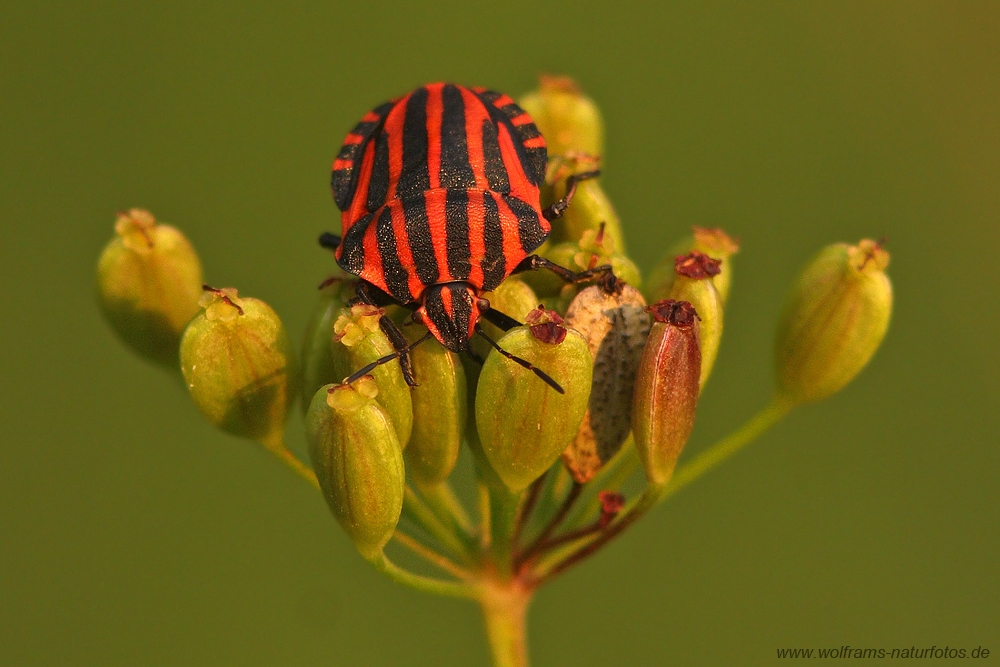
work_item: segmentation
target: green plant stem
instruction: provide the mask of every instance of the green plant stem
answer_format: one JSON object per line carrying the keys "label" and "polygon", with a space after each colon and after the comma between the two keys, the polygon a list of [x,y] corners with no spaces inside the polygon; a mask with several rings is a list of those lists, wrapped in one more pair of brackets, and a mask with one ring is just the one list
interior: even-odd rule
{"label": "green plant stem", "polygon": [[580,541],[567,548],[560,550],[558,559],[546,558],[536,570],[536,585],[541,585],[591,555],[613,539],[657,504],[669,497],[725,460],[765,432],[793,408],[794,404],[774,398],[772,402],[740,427],[714,444],[697,456],[689,463],[679,468],[667,484],[659,486],[649,486],[642,495],[627,504],[619,518],[592,539]]}
{"label": "green plant stem", "polygon": [[424,592],[445,596],[472,599],[477,599],[481,598],[480,587],[469,583],[446,581],[415,574],[397,565],[388,559],[384,552],[380,552],[369,561],[374,567],[391,579],[396,582]]}
{"label": "green plant stem", "polygon": [[320,489],[318,480],[312,469],[297,458],[285,445],[282,439],[279,438],[274,440],[264,440],[260,442],[266,449],[289,467],[293,471],[317,489]]}
{"label": "green plant stem", "polygon": [[530,523],[532,513],[541,492],[546,483],[549,470],[542,474],[528,489],[526,496],[519,509],[516,519],[511,540],[513,549],[517,549],[522,534],[528,523]]}
{"label": "green plant stem", "polygon": [[480,521],[479,534],[480,549],[484,552],[488,551],[490,546],[491,534],[490,529],[491,523],[490,500],[490,495],[488,486],[480,480],[477,484],[477,503]]}
{"label": "green plant stem", "polygon": [[472,574],[457,565],[450,559],[418,541],[418,540],[402,532],[397,529],[391,538],[425,560],[459,579],[466,580],[471,579]]}
{"label": "green plant stem", "polygon": [[529,546],[524,549],[523,553],[518,555],[514,563],[516,567],[531,558],[561,524],[571,509],[583,489],[583,485],[574,481],[558,509],[546,525]]}
{"label": "green plant stem", "polygon": [[509,579],[512,573],[512,551],[513,547],[512,538],[517,517],[520,494],[513,493],[505,487],[492,485],[488,486],[490,497],[490,551],[500,579]]}
{"label": "green plant stem", "polygon": [[528,667],[526,624],[527,609],[531,599],[531,590],[521,587],[515,582],[511,585],[485,585],[480,598],[485,624],[487,637],[491,651],[494,667]]}
{"label": "green plant stem", "polygon": [[663,499],[668,498],[730,457],[746,445],[764,433],[788,413],[795,405],[777,398],[744,424],[696,456],[689,462],[679,467],[668,483]]}
{"label": "green plant stem", "polygon": [[564,523],[569,527],[577,527],[598,513],[601,507],[597,492],[603,490],[618,491],[622,486],[641,466],[634,444],[633,438],[630,434],[620,451],[604,466],[597,473],[587,484],[586,503],[578,503],[576,509]]}
{"label": "green plant stem", "polygon": [[450,486],[446,480],[437,484],[431,484],[425,485],[417,484],[417,489],[427,505],[438,517],[444,523],[452,528],[465,543],[470,544],[474,541],[472,537],[473,528],[471,520]]}
{"label": "green plant stem", "polygon": [[591,555],[620,534],[652,508],[663,498],[665,491],[665,485],[659,486],[650,486],[637,498],[630,503],[621,514],[620,518],[610,524],[592,540],[553,566],[546,572],[538,577],[536,581],[536,586],[540,586]]}
{"label": "green plant stem", "polygon": [[464,561],[468,561],[471,556],[468,548],[451,528],[440,521],[434,512],[430,510],[411,488],[407,485],[405,489],[403,508],[404,515],[425,530],[431,536],[436,539],[453,555],[458,556]]}

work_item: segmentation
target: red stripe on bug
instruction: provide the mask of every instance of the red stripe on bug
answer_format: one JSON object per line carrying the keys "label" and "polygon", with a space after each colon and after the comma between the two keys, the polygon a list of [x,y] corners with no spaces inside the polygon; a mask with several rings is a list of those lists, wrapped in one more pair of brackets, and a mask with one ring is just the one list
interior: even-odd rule
{"label": "red stripe on bug", "polygon": [[345,138],[344,143],[346,145],[355,145],[360,143],[364,140],[364,136],[353,133],[349,133]]}
{"label": "red stripe on bug", "polygon": [[333,162],[332,169],[334,171],[343,169],[347,169],[351,168],[353,164],[353,160],[347,159],[337,159]]}
{"label": "red stripe on bug", "polygon": [[378,222],[374,219],[361,240],[364,252],[364,268],[360,277],[375,285],[384,291],[389,291],[385,280],[382,259],[378,248],[377,237],[374,231]]}
{"label": "red stripe on bug", "polygon": [[361,162],[361,166],[357,185],[355,189],[355,195],[350,206],[342,215],[342,232],[345,236],[350,227],[367,212],[366,202],[367,196],[357,196],[357,193],[367,193],[371,177],[372,165],[374,161],[374,142],[369,142],[365,149]]}
{"label": "red stripe on bug", "polygon": [[439,272],[438,282],[449,282],[455,280],[450,271],[448,259],[447,236],[447,215],[446,206],[447,190],[438,188],[425,193],[425,206],[435,258]]}
{"label": "red stripe on bug", "polygon": [[539,201],[539,190],[526,177],[515,145],[515,141],[505,125],[499,124],[498,141],[500,146],[501,156],[506,168],[511,189],[511,195],[525,202]]}
{"label": "red stripe on bug", "polygon": [[506,95],[502,95],[493,102],[493,103],[498,109],[511,104],[514,104],[514,100]]}
{"label": "red stripe on bug", "polygon": [[490,120],[487,112],[481,100],[466,89],[460,89],[463,99],[465,108],[466,134],[469,162],[472,168],[478,190],[488,190],[489,186],[485,172],[485,159],[482,140],[482,125],[484,120]]}
{"label": "red stripe on bug", "polygon": [[484,274],[482,267],[482,263],[485,257],[484,221],[485,213],[481,198],[472,195],[479,194],[470,192],[466,206],[469,229],[470,264],[470,273],[468,282],[477,286],[483,286]]}
{"label": "red stripe on bug", "polygon": [[445,288],[439,291],[443,309],[451,321],[454,317],[454,306],[452,298],[452,293],[451,289]]}
{"label": "red stripe on bug", "polygon": [[441,131],[443,115],[443,108],[442,91],[444,83],[427,85],[428,95],[426,111],[428,148],[427,155],[429,178],[429,188],[433,190],[440,187],[441,135]]}
{"label": "red stripe on bug", "polygon": [[540,134],[540,136],[529,139],[522,144],[527,148],[542,148],[546,147],[544,138]]}
{"label": "red stripe on bug", "polygon": [[361,122],[377,122],[380,117],[372,111],[370,111],[362,118]]}
{"label": "red stripe on bug", "polygon": [[505,263],[505,274],[510,274],[524,256],[519,230],[518,218],[501,197],[490,193],[493,199],[497,202],[503,234],[503,243]]}
{"label": "red stripe on bug", "polygon": [[525,112],[511,119],[511,123],[516,126],[520,126],[529,124],[533,122],[533,120],[529,114]]}
{"label": "red stripe on bug", "polygon": [[401,264],[407,272],[407,284],[410,294],[415,296],[420,295],[424,292],[425,288],[414,268],[416,264],[406,231],[405,216],[400,200],[394,200],[389,205],[391,216],[393,234],[395,239],[396,251]]}
{"label": "red stripe on bug", "polygon": [[387,201],[392,201],[396,196],[397,184],[402,171],[403,161],[403,129],[406,112],[406,105],[411,95],[406,95],[401,99],[387,116],[384,129],[388,136],[389,158],[389,187],[387,195]]}

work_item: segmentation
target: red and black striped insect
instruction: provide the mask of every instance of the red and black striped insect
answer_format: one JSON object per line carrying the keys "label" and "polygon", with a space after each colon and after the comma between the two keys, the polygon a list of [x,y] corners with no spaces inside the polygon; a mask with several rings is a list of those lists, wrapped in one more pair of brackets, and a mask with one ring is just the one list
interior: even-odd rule
{"label": "red and black striped insect", "polygon": [[[539,191],[544,179],[547,157],[545,141],[530,116],[504,93],[435,82],[373,109],[349,132],[333,165],[331,190],[342,215],[342,236],[322,234],[320,244],[336,251],[336,261],[345,271],[359,277],[358,301],[380,306],[396,303],[414,311],[413,319],[425,326],[431,335],[450,350],[471,352],[469,342],[477,332],[496,349],[533,372],[559,391],[563,390],[547,374],[498,347],[479,327],[480,316],[506,330],[521,323],[491,308],[481,293],[496,289],[509,274],[547,267],[568,281],[578,282],[609,271],[609,266],[576,273],[530,253],[542,244],[551,231],[550,221],[562,215],[574,193],[577,181],[598,175],[596,171],[569,177],[565,197],[543,211]],[[381,326],[397,351],[377,363],[399,357],[406,382],[416,387],[407,352],[411,347],[389,317],[382,317]],[[371,370],[375,365],[359,370],[348,382]]]}

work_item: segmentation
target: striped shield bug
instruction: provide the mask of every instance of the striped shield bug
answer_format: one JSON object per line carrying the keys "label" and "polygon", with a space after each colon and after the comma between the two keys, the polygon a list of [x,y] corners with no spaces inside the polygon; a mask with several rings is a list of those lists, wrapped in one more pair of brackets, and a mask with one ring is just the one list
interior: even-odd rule
{"label": "striped shield bug", "polygon": [[[477,334],[487,339],[496,350],[535,373],[558,391],[563,391],[552,378],[526,361],[504,351],[478,327],[481,316],[505,331],[521,323],[491,307],[481,293],[496,289],[510,274],[544,268],[573,283],[610,273],[608,265],[576,273],[532,253],[550,234],[551,222],[562,215],[573,196],[578,181],[598,176],[597,170],[568,177],[565,197],[543,210],[539,197],[547,160],[546,143],[530,116],[506,95],[484,89],[434,82],[379,106],[367,113],[347,136],[332,167],[332,192],[342,216],[342,235],[322,234],[320,244],[335,251],[338,266],[359,279],[356,301],[381,306],[395,303],[413,311],[413,319],[426,327],[429,333],[414,345],[432,336],[449,350],[471,352],[469,341]],[[376,362],[384,363],[398,357],[407,383],[416,387],[408,352],[411,347],[391,319],[383,316],[380,325],[397,352]],[[350,382],[371,370],[368,366],[346,380]]]}

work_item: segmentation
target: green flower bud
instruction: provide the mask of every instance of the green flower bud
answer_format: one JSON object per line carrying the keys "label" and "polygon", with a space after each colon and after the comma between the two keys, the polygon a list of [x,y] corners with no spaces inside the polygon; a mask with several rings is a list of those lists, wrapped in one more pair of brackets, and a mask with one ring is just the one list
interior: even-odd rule
{"label": "green flower bud", "polygon": [[585,484],[620,450],[631,429],[631,412],[636,373],[650,328],[650,318],[646,310],[646,302],[635,288],[625,285],[618,294],[609,294],[598,286],[587,287],[578,294],[567,311],[566,325],[581,333],[585,339],[594,362],[592,386],[586,413],[574,439],[562,454],[562,461],[576,482]]}
{"label": "green flower bud", "polygon": [[669,481],[680,453],[692,430],[698,396],[701,358],[699,344],[697,313],[689,303],[663,300],[649,308],[654,320],[642,356],[636,380],[633,400],[632,423],[635,446],[650,485],[662,486]]}
{"label": "green flower bud", "polygon": [[792,403],[802,403],[820,400],[840,390],[862,370],[878,348],[888,328],[892,307],[892,287],[884,271],[889,262],[889,254],[874,241],[862,240],[858,245],[836,244],[825,247],[799,276],[792,290],[779,325],[776,345],[778,393],[782,398]]}
{"label": "green flower bud", "polygon": [[303,386],[302,399],[304,413],[308,409],[315,392],[323,385],[340,381],[347,375],[342,372],[350,363],[345,362],[342,369],[334,357],[331,342],[334,332],[334,325],[354,293],[354,283],[337,281],[323,287],[317,306],[304,333],[301,353]]}
{"label": "green flower bud", "polygon": [[324,495],[335,517],[350,537],[361,554],[367,559],[377,556],[393,534],[401,513],[404,495],[404,469],[401,447],[389,416],[374,399],[378,392],[377,384],[369,375],[350,385],[328,385],[315,393],[306,417],[306,429],[312,463]]}
{"label": "green flower bud", "polygon": [[571,78],[542,75],[539,82],[539,89],[523,96],[519,103],[522,108],[528,112],[545,138],[549,155],[560,155],[573,152],[601,155],[603,151],[603,123],[599,110],[592,100],[584,95]]}
{"label": "green flower bud", "polygon": [[[588,230],[596,234],[603,226],[607,252],[627,253],[620,220],[611,203],[601,186],[598,177],[578,182],[574,197],[562,217],[553,224],[553,238],[558,241],[581,241]],[[553,198],[558,199],[564,196],[566,183],[560,172],[556,172],[555,180],[553,184]]]}
{"label": "green flower bud", "polygon": [[564,329],[556,312],[537,310],[527,316],[529,326],[514,328],[497,342],[502,349],[543,371],[560,384],[565,393],[561,394],[527,369],[495,351],[486,358],[479,379],[475,405],[477,428],[483,451],[490,465],[512,492],[520,492],[545,472],[565,449],[576,433],[586,410],[592,382],[593,364],[587,342],[578,332]]}
{"label": "green flower bud", "polygon": [[646,292],[652,302],[670,298],[671,288],[676,275],[675,268],[676,258],[696,251],[707,255],[720,263],[719,272],[710,278],[718,292],[724,307],[729,294],[732,277],[732,263],[730,259],[739,249],[739,244],[722,230],[697,227],[692,227],[693,234],[682,239],[673,245],[660,263],[651,272],[646,283],[647,288]]}
{"label": "green flower bud", "polygon": [[700,386],[703,388],[711,372],[719,349],[723,327],[723,305],[721,297],[712,280],[721,270],[720,262],[696,250],[686,255],[678,256],[675,261],[675,277],[668,296],[672,300],[690,302],[697,312],[699,321],[701,360]]}
{"label": "green flower bud", "polygon": [[[531,273],[552,273],[547,271],[536,271],[509,277],[504,280],[497,289],[491,292],[485,292],[482,296],[490,303],[490,307],[515,319],[523,322],[528,313],[537,307],[539,303],[539,298],[534,291],[522,278],[527,276]],[[486,341],[477,336],[471,340],[472,350],[485,359],[492,349]],[[480,324],[491,339],[496,340],[503,336],[505,332],[482,318]],[[479,376],[477,369],[475,377]]]}
{"label": "green flower bud", "polygon": [[406,452],[408,473],[420,485],[434,485],[444,481],[450,474],[456,463],[466,427],[467,405],[467,390],[464,370],[459,356],[447,350],[438,341],[431,339],[412,349],[410,354],[419,385],[411,390],[413,426]]}
{"label": "green flower bud", "polygon": [[191,397],[198,408],[212,424],[230,433],[271,445],[281,441],[289,407],[296,389],[294,363],[289,343],[280,319],[266,303],[252,298],[239,298],[237,290],[230,288],[218,290],[207,287],[199,302],[203,309],[185,329],[180,346],[181,369]]}
{"label": "green flower bud", "polygon": [[[332,347],[334,362],[343,379],[372,362],[395,352],[393,346],[380,328],[379,321],[384,312],[377,307],[362,304],[353,306],[349,312],[343,311],[334,324]],[[371,373],[378,386],[377,402],[384,408],[391,418],[401,446],[406,447],[411,435],[413,416],[410,389],[406,383],[398,362],[394,361],[377,367]]]}
{"label": "green flower bud", "polygon": [[173,370],[177,369],[179,343],[183,329],[199,310],[198,300],[202,292],[202,269],[195,250],[182,233],[173,227],[156,223],[149,211],[133,209],[119,215],[115,225],[117,236],[103,249],[98,266],[98,293],[104,315],[125,344],[142,356]]}

